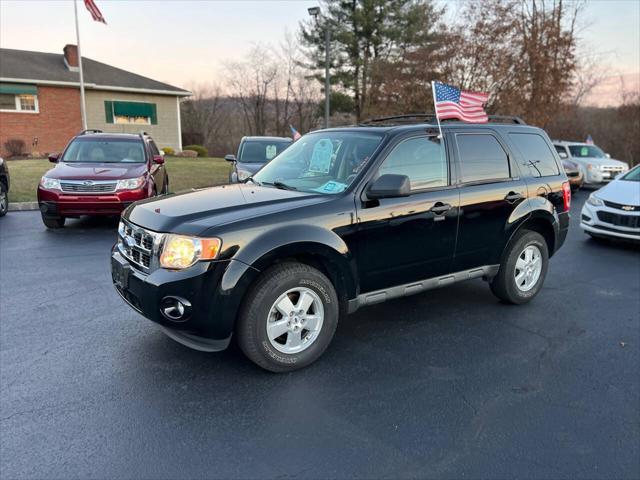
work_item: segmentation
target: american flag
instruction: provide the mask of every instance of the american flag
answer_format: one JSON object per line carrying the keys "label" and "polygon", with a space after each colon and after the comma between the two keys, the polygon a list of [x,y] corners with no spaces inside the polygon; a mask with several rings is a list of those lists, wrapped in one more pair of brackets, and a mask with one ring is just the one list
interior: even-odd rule
{"label": "american flag", "polygon": [[472,123],[484,123],[488,122],[488,117],[483,108],[488,99],[488,94],[475,92],[464,91],[452,86],[439,82],[434,82],[434,101],[437,116],[441,119],[446,119],[453,118]]}
{"label": "american flag", "polygon": [[291,124],[290,127],[292,134],[293,140],[296,141],[302,137],[302,136]]}
{"label": "american flag", "polygon": [[100,22],[106,24],[106,21],[103,16],[101,12],[98,8],[93,0],[84,0],[84,2],[85,6],[90,13],[94,21]]}

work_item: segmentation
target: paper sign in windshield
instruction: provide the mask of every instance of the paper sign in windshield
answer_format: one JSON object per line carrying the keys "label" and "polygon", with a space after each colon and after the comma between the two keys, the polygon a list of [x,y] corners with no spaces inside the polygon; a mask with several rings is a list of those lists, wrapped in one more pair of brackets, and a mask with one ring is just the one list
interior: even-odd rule
{"label": "paper sign in windshield", "polygon": [[269,160],[273,159],[276,156],[277,150],[275,145],[267,145],[266,148],[266,159]]}
{"label": "paper sign in windshield", "polygon": [[333,149],[333,143],[328,139],[320,139],[314,147],[309,167],[310,172],[326,174],[329,172],[331,164]]}
{"label": "paper sign in windshield", "polygon": [[324,193],[340,193],[346,189],[347,185],[339,182],[333,181],[328,181],[323,185],[315,189],[316,191]]}
{"label": "paper sign in windshield", "polygon": [[589,149],[586,147],[582,147],[581,150],[581,155],[582,157],[586,157],[589,156]]}

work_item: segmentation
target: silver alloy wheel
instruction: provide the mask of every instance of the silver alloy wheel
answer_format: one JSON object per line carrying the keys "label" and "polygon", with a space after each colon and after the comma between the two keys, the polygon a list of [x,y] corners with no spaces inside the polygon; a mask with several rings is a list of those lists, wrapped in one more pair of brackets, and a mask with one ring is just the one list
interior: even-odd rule
{"label": "silver alloy wheel", "polygon": [[8,207],[7,195],[4,189],[0,189],[0,212],[3,213],[7,211]]}
{"label": "silver alloy wheel", "polygon": [[542,255],[538,247],[534,245],[527,245],[519,256],[514,269],[514,277],[517,288],[522,292],[526,292],[532,289],[537,284],[542,272]]}
{"label": "silver alloy wheel", "polygon": [[319,296],[311,289],[304,287],[296,287],[282,294],[273,304],[268,314],[266,330],[270,344],[278,351],[287,354],[294,354],[304,351],[316,341],[322,328],[324,317],[324,308]]}

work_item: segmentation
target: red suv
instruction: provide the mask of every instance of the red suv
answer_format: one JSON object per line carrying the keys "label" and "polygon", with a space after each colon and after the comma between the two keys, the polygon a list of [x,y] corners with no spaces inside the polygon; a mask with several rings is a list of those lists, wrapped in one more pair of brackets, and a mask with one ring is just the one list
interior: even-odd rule
{"label": "red suv", "polygon": [[162,194],[168,193],[169,181],[164,164],[164,157],[150,136],[143,132],[138,135],[132,134],[117,134],[103,133],[98,130],[86,130],[71,140],[62,154],[50,155],[49,160],[57,165],[43,176],[38,187],[37,196],[44,224],[49,228],[62,228],[67,217],[78,217],[82,215],[118,215],[132,202]]}

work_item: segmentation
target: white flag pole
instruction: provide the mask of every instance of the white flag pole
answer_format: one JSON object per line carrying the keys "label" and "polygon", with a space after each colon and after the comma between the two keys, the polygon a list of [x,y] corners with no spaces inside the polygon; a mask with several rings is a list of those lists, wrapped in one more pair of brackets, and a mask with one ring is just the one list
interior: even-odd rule
{"label": "white flag pole", "polygon": [[81,108],[81,115],[83,130],[87,130],[86,110],[84,82],[81,50],[79,25],[77,7],[77,1],[73,0],[75,17],[75,22],[77,41],[77,48],[78,62],[79,72],[80,86]]}
{"label": "white flag pole", "polygon": [[433,98],[434,102],[434,112],[436,116],[438,127],[440,132],[439,139],[443,139],[443,135],[438,115],[437,113],[436,100],[435,82],[431,80]]}

